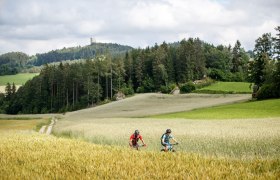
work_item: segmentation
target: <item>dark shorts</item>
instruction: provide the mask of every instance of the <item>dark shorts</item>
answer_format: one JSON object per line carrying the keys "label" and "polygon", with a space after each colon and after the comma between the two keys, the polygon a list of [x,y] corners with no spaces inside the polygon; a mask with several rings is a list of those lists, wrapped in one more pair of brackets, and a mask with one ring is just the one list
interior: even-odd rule
{"label": "dark shorts", "polygon": [[172,145],[169,143],[163,144],[162,142],[162,146],[167,147],[169,148],[167,149],[172,149]]}

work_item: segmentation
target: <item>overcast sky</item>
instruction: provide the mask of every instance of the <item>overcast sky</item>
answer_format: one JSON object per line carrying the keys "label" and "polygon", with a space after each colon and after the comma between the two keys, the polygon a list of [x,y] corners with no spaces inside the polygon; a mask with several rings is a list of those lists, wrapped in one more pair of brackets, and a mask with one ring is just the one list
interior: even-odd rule
{"label": "overcast sky", "polygon": [[110,42],[138,47],[152,46],[156,43],[180,41],[184,38],[197,37],[205,41],[216,45],[221,44],[226,45],[230,44],[234,45],[237,39],[241,40],[241,44],[246,50],[253,49],[255,40],[264,33],[269,32],[275,34],[274,28],[280,25],[280,0],[165,0],[0,0],[0,54],[13,51],[21,51],[31,55],[36,53],[47,52],[54,49],[81,45],[82,46],[90,43],[90,37],[95,38],[97,42]]}

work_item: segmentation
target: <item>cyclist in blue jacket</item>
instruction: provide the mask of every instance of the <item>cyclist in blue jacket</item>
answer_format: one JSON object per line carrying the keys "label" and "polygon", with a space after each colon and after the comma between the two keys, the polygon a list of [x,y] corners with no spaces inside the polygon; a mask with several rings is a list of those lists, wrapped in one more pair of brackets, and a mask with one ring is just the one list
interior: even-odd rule
{"label": "cyclist in blue jacket", "polygon": [[175,151],[171,148],[173,148],[171,142],[170,144],[170,139],[171,139],[177,144],[178,144],[177,140],[171,135],[171,129],[167,129],[165,133],[163,134],[161,138],[161,143],[163,147],[164,145],[164,150],[165,152],[170,151]]}

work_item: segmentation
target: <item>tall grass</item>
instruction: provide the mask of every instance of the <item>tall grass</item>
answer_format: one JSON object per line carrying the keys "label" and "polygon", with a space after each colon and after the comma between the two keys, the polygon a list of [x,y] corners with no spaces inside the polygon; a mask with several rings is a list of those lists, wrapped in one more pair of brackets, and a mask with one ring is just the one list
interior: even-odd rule
{"label": "tall grass", "polygon": [[39,130],[39,128],[43,125],[45,125],[49,123],[49,120],[47,119],[34,119],[22,120],[24,119],[18,120],[14,120],[10,119],[6,120],[2,119],[0,121],[0,131],[15,130]]}
{"label": "tall grass", "polygon": [[277,179],[280,175],[280,159],[269,160],[257,159],[250,160],[218,159],[214,157],[205,157],[189,153],[171,153],[149,152],[139,152],[125,148],[121,148],[109,146],[104,146],[96,145],[77,140],[73,140],[57,138],[50,136],[34,134],[9,134],[0,134],[0,179]]}

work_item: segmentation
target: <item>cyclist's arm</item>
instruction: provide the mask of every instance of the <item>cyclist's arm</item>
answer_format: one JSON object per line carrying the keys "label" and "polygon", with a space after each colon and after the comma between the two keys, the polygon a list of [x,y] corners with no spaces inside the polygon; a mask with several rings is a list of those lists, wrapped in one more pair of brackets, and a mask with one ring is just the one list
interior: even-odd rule
{"label": "cyclist's arm", "polygon": [[172,138],[171,138],[175,143],[179,143],[178,142],[172,135]]}
{"label": "cyclist's arm", "polygon": [[173,140],[175,143],[179,143],[178,142],[174,137]]}
{"label": "cyclist's arm", "polygon": [[134,146],[132,144],[133,136],[131,136],[129,142],[130,147]]}
{"label": "cyclist's arm", "polygon": [[143,136],[140,136],[140,140],[141,140],[144,146],[146,145],[142,137]]}
{"label": "cyclist's arm", "polygon": [[146,145],[143,139],[141,139],[142,142],[144,146]]}

